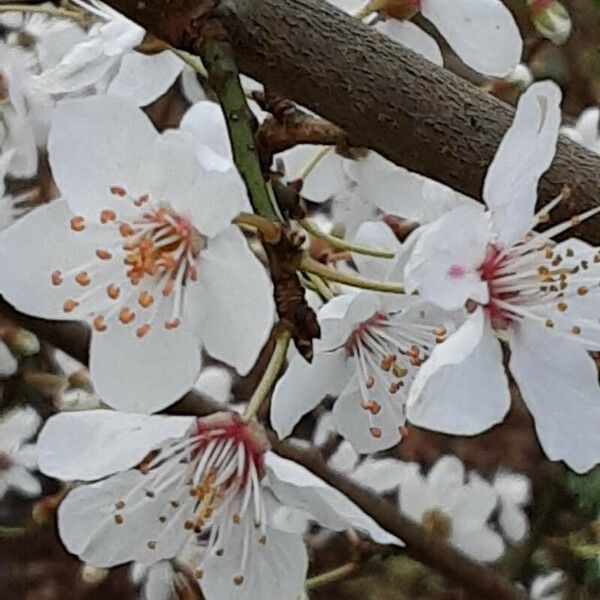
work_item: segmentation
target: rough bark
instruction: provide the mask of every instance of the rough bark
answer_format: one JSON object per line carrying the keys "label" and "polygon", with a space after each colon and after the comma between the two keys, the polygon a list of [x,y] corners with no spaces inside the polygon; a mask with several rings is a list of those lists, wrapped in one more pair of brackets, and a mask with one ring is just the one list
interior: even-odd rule
{"label": "rough bark", "polygon": [[[512,108],[449,72],[434,66],[419,56],[387,39],[321,0],[224,0],[217,10],[231,36],[240,70],[266,84],[269,88],[306,106],[346,130],[355,145],[373,148],[398,164],[437,180],[475,198],[480,198],[485,172],[503,135],[510,124],[514,112]],[[169,43],[196,53],[202,30],[202,16],[210,6],[210,0],[174,0],[168,3],[160,0],[108,0],[110,4]],[[540,186],[540,198],[545,202],[559,193],[564,183],[574,188],[571,200],[555,210],[554,221],[597,205],[600,186],[600,157],[562,137],[555,161]],[[592,243],[600,243],[600,221],[596,219],[582,225],[579,234]]]}

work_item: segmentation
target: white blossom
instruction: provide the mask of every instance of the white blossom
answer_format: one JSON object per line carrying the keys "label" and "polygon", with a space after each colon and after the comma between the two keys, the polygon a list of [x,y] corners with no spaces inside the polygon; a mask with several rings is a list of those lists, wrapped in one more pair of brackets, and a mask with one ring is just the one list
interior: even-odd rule
{"label": "white blossom", "polygon": [[[497,332],[511,347],[510,369],[532,414],[542,447],[551,460],[562,460],[581,473],[600,461],[600,391],[597,368],[587,351],[600,349],[600,326],[598,322],[598,251],[575,237],[557,244],[552,238],[598,212],[598,208],[539,233],[532,230],[538,222],[548,220],[549,211],[561,200],[560,196],[534,216],[538,180],[553,160],[560,122],[560,89],[550,81],[533,84],[520,100],[513,124],[504,138],[487,174],[482,193],[489,211],[468,206],[458,208],[413,233],[414,250],[404,271],[408,291],[418,289],[424,298],[448,310],[458,309],[469,300],[466,323],[433,353],[410,390],[409,404],[423,426],[457,434],[475,434],[502,420],[509,406],[510,398]],[[437,376],[433,387],[426,385],[433,374]],[[427,397],[418,399],[427,386]]]}
{"label": "white blossom", "polygon": [[0,286],[3,296],[22,311],[45,318],[64,319],[89,319],[93,328],[90,356],[90,372],[96,391],[109,406],[144,412],[156,411],[172,403],[192,387],[200,371],[200,347],[244,374],[251,368],[269,334],[274,315],[271,281],[231,219],[248,206],[245,188],[234,166],[203,146],[202,157],[196,156],[199,144],[192,144],[185,135],[159,135],[141,110],[122,99],[109,96],[62,101],[54,113],[49,143],[50,165],[63,198],[36,209],[1,234],[2,275]]}
{"label": "white blossom", "polygon": [[584,110],[579,116],[573,127],[565,126],[560,131],[574,141],[582,145],[592,151],[600,154],[600,132],[599,128],[600,116],[600,109],[596,107],[591,107]]}
{"label": "white blossom", "polygon": [[40,435],[38,446],[41,471],[52,477],[89,482],[71,491],[58,509],[59,534],[68,550],[90,564],[107,567],[133,561],[148,565],[176,557],[191,540],[198,540],[205,549],[194,566],[194,575],[208,600],[226,598],[295,600],[303,588],[307,566],[307,554],[300,534],[284,529],[277,512],[295,509],[333,530],[354,528],[370,535],[379,543],[402,544],[341,494],[298,465],[273,454],[259,425],[245,422],[233,413],[218,413],[206,418],[147,416],[107,411],[89,411],[81,413],[63,413],[50,419]]}
{"label": "white blossom", "polygon": [[528,520],[523,508],[531,501],[531,485],[529,479],[523,475],[501,470],[495,474],[492,484],[499,498],[499,509],[498,520],[502,534],[512,543],[518,543],[525,537],[528,531]]}

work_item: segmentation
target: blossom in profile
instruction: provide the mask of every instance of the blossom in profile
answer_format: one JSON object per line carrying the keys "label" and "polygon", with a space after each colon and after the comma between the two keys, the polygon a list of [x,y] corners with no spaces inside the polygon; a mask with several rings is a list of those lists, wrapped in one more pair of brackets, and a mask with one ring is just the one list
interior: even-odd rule
{"label": "blossom in profile", "polygon": [[35,435],[41,423],[41,419],[36,411],[32,407],[16,408],[0,416],[0,500],[11,489],[24,496],[32,498],[38,497],[42,491],[40,481],[30,472],[37,469],[35,444],[27,443]]}
{"label": "blossom in profile", "polygon": [[0,243],[3,269],[0,287],[4,298],[24,312],[45,318],[87,320],[92,327],[90,373],[97,393],[108,405],[130,411],[152,412],[168,406],[191,388],[200,373],[200,348],[247,374],[268,336],[274,317],[272,285],[263,266],[250,250],[242,233],[231,222],[248,204],[245,188],[234,165],[205,148],[200,161],[196,147],[183,136],[160,136],[144,113],[129,102],[109,95],[62,101],[54,113],[49,142],[50,165],[62,198],[34,210],[2,233]]}
{"label": "blossom in profile", "polygon": [[69,493],[58,510],[58,531],[67,549],[85,562],[104,568],[134,561],[150,566],[177,556],[192,540],[204,548],[196,558],[193,573],[207,599],[231,598],[296,600],[304,587],[308,559],[302,536],[289,525],[291,510],[334,530],[356,529],[371,536],[378,543],[402,545],[398,539],[385,531],[340,492],[329,486],[302,467],[272,453],[261,426],[245,422],[235,413],[217,413],[205,418],[137,415],[103,410],[60,414],[49,419],[40,435],[38,448],[40,468],[47,475],[67,481],[86,482]]}
{"label": "blossom in profile", "polygon": [[[476,434],[501,421],[509,408],[510,394],[503,364],[500,340],[507,341],[511,351],[509,368],[534,419],[540,442],[550,460],[563,460],[576,471],[586,471],[600,460],[600,391],[597,368],[588,351],[600,349],[600,325],[598,319],[598,281],[600,257],[598,250],[574,237],[558,243],[553,238],[600,211],[596,208],[539,232],[533,229],[538,223],[548,221],[550,210],[564,198],[562,194],[535,215],[538,181],[554,157],[560,122],[560,90],[552,81],[533,84],[521,98],[513,124],[505,136],[488,171],[482,192],[488,210],[467,205],[453,210],[413,233],[414,250],[403,271],[408,291],[418,290],[422,297],[450,311],[466,306],[467,321],[443,344],[437,347],[420,371],[409,393],[409,404],[423,426],[455,434]],[[435,383],[427,384],[435,373]]]}
{"label": "blossom in profile", "polygon": [[454,546],[475,560],[486,562],[491,562],[501,558],[505,548],[502,538],[491,526],[490,520],[498,502],[498,498],[493,486],[473,472],[466,476],[463,464],[457,457],[448,455],[440,458],[425,476],[421,473],[418,464],[412,462],[405,470],[399,492],[399,510],[422,526],[425,531],[431,538],[445,541]]}

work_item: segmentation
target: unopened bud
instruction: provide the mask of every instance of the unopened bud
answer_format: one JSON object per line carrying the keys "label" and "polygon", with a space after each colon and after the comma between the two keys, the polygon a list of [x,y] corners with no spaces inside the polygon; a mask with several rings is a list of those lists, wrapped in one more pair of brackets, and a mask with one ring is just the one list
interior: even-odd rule
{"label": "unopened bud", "polygon": [[40,343],[37,337],[32,333],[26,330],[18,328],[9,328],[3,332],[2,339],[17,357],[23,357],[32,356],[38,353],[40,349]]}
{"label": "unopened bud", "polygon": [[0,377],[10,377],[16,372],[18,367],[18,363],[16,359],[9,349],[6,344],[5,344],[0,341]]}
{"label": "unopened bud", "polygon": [[57,398],[55,402],[56,408],[60,411],[80,411],[97,409],[101,407],[101,399],[94,393],[80,388],[76,388],[62,392]]}
{"label": "unopened bud", "polygon": [[89,585],[94,586],[101,584],[106,578],[110,570],[85,564],[81,569],[81,578],[84,583]]}
{"label": "unopened bud", "polygon": [[531,20],[539,34],[558,45],[564,44],[570,36],[572,25],[571,19],[569,14],[565,7],[557,0],[528,0],[528,4],[530,13]]}

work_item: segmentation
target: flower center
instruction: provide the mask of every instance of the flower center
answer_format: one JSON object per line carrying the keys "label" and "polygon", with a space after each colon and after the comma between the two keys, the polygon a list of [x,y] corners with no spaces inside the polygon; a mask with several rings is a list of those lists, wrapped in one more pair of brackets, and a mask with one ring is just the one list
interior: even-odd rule
{"label": "flower center", "polygon": [[354,361],[361,392],[361,407],[368,413],[370,426],[369,431],[374,438],[382,437],[382,430],[376,426],[373,419],[381,410],[381,399],[389,400],[391,413],[396,415],[398,423],[403,427],[405,420],[404,400],[405,396],[401,393],[398,401],[392,402],[393,397],[410,383],[417,369],[427,357],[435,345],[444,340],[447,333],[445,327],[432,325],[405,318],[402,313],[388,314],[378,312],[357,326],[350,335],[344,346],[348,357]]}
{"label": "flower center", "polygon": [[452,521],[444,512],[438,509],[431,509],[424,512],[422,519],[422,525],[425,531],[430,537],[445,541],[448,540],[452,532]]}
{"label": "flower center", "polygon": [[[128,325],[136,321],[140,312],[144,322],[136,328],[136,336],[141,339],[147,335],[154,320],[160,319],[168,330],[176,328],[180,323],[184,291],[189,282],[196,281],[198,276],[198,260],[202,251],[206,246],[206,240],[193,226],[189,219],[175,212],[168,204],[152,204],[147,194],[133,199],[122,187],[114,186],[109,189],[113,197],[130,202],[135,214],[129,219],[119,219],[115,210],[105,209],[100,212],[97,223],[87,224],[83,217],[76,216],[70,219],[69,228],[79,235],[91,235],[97,244],[91,261],[65,273],[57,269],[50,274],[53,286],[65,285],[73,294],[65,299],[62,306],[65,313],[74,312],[92,314],[92,325],[97,332],[106,331],[108,318],[116,313],[115,322]],[[106,304],[108,298],[109,309],[94,313],[94,308],[86,309],[88,305]]]}

